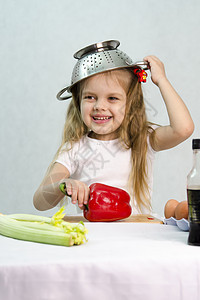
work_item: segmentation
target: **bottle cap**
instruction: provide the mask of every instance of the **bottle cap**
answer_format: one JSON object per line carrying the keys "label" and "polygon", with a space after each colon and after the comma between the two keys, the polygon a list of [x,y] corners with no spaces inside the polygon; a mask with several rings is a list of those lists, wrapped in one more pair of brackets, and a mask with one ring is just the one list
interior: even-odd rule
{"label": "bottle cap", "polygon": [[192,149],[200,149],[200,139],[193,139],[192,142]]}

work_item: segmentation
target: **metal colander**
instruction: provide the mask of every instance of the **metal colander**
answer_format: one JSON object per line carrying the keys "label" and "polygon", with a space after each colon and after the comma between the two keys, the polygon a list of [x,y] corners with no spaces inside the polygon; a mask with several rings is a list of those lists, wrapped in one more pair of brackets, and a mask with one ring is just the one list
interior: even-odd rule
{"label": "metal colander", "polygon": [[[139,67],[142,69],[148,69],[147,63],[143,61],[133,63],[132,59],[125,53],[117,49],[120,44],[120,42],[116,40],[112,40],[94,44],[86,47],[78,51],[74,54],[74,58],[78,59],[78,60],[72,72],[71,85],[64,88],[57,94],[57,100],[65,100],[71,98],[71,88],[78,82],[93,75],[107,71],[121,68],[134,67]],[[65,93],[64,97],[62,95]]]}

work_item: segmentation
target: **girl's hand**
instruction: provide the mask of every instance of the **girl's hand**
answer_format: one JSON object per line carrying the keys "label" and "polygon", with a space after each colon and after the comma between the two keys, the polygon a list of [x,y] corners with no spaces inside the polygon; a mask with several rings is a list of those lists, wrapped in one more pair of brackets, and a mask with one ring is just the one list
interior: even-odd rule
{"label": "girl's hand", "polygon": [[75,180],[68,178],[70,179],[65,179],[64,181],[66,185],[66,190],[67,194],[71,197],[73,205],[74,203],[75,205],[77,201],[80,208],[80,209],[84,209],[84,205],[85,205],[88,203],[90,190],[88,186],[84,183],[80,181]]}
{"label": "girl's hand", "polygon": [[159,86],[159,83],[164,79],[162,78],[166,79],[166,77],[164,65],[157,57],[153,56],[146,56],[144,59],[144,61],[148,62],[148,63],[150,67],[151,74],[151,78],[154,84],[157,84],[155,85]]}

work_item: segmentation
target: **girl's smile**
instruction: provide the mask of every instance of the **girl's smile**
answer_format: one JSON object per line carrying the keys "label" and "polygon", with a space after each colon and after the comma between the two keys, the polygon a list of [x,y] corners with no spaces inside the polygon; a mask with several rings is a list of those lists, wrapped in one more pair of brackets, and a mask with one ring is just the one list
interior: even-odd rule
{"label": "girl's smile", "polygon": [[[83,88],[81,100],[81,113],[83,121],[88,128],[92,131],[90,136],[97,139],[106,140],[110,140],[114,139],[118,137],[118,130],[124,118],[125,113],[126,101],[126,93],[122,86],[119,83],[116,74],[112,75],[106,73],[102,74],[98,74],[86,80]],[[118,70],[116,73],[122,72]]]}
{"label": "girl's smile", "polygon": [[104,123],[109,122],[109,120],[113,117],[111,116],[106,116],[98,114],[97,114],[93,116],[92,117],[93,121],[96,123],[100,124]]}

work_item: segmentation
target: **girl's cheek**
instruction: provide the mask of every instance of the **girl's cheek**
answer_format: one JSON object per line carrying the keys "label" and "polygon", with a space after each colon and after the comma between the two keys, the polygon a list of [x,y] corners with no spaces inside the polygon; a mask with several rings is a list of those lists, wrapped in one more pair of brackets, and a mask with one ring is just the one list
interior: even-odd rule
{"label": "girl's cheek", "polygon": [[126,105],[124,104],[119,108],[118,113],[123,119],[125,115]]}
{"label": "girl's cheek", "polygon": [[81,114],[83,121],[88,121],[88,116],[89,118],[92,110],[92,109],[91,105],[89,105],[86,103],[82,103],[81,108],[80,106],[81,112]]}
{"label": "girl's cheek", "polygon": [[81,111],[89,110],[91,105],[91,104],[83,100],[81,102],[80,109],[81,107]]}

